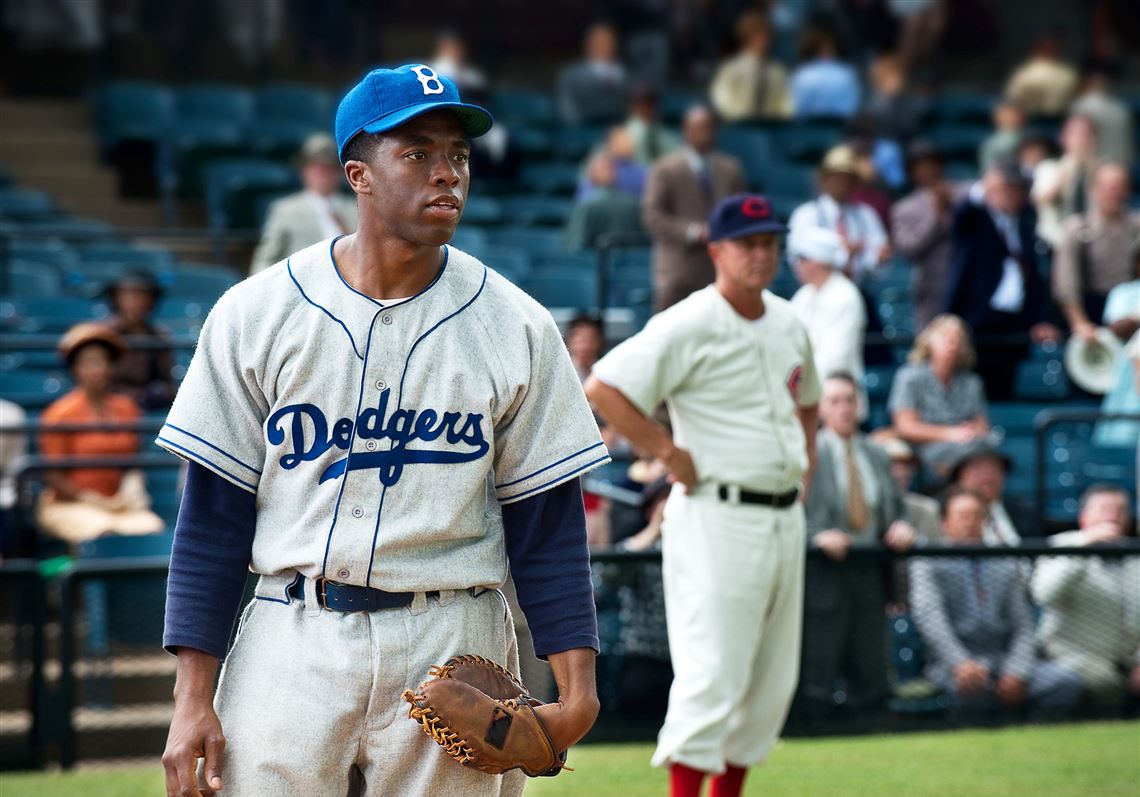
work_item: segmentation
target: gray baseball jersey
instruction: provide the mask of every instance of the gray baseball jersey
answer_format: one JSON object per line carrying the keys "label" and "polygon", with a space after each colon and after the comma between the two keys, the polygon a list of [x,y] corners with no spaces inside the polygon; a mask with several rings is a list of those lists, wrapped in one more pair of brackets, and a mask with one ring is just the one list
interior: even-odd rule
{"label": "gray baseball jersey", "polygon": [[339,274],[329,240],[302,251],[234,287],[221,298],[205,322],[197,350],[157,442],[169,451],[200,464],[257,496],[257,524],[250,569],[267,576],[293,568],[304,575],[395,591],[417,591],[501,584],[508,573],[499,505],[527,498],[600,466],[609,459],[559,332],[548,312],[522,291],[469,255],[448,246],[440,275],[418,295],[396,303],[379,302],[353,289]]}

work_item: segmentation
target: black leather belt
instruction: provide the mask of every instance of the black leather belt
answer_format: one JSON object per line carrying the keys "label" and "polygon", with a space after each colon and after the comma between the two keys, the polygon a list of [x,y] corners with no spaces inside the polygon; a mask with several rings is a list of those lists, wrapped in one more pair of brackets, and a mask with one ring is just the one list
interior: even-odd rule
{"label": "black leather belt", "polygon": [[[319,577],[315,581],[318,602],[324,609],[343,612],[373,611],[410,606],[413,601],[416,592],[388,592],[374,588],[338,583]],[[292,597],[304,600],[304,578],[298,578],[287,592]],[[438,590],[425,593],[429,597],[438,597]]]}
{"label": "black leather belt", "polygon": [[717,487],[717,495],[720,500],[726,502],[733,501],[733,493],[737,491],[739,503],[769,506],[776,508],[785,508],[790,506],[798,500],[799,494],[798,488],[782,494],[771,494],[751,491],[728,485],[722,484]]}

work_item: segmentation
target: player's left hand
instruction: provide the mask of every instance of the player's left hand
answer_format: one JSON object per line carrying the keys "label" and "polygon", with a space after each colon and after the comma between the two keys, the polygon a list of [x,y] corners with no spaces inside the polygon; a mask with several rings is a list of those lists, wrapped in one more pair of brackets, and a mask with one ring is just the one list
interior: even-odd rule
{"label": "player's left hand", "polygon": [[1014,708],[1020,705],[1025,698],[1026,684],[1024,680],[1016,676],[1007,674],[1000,677],[994,687],[994,693],[998,700],[1007,708]]}
{"label": "player's left hand", "polygon": [[600,711],[600,704],[596,696],[591,699],[585,696],[581,698],[573,698],[539,706],[535,710],[544,724],[557,751],[562,752],[581,740],[593,726]]}

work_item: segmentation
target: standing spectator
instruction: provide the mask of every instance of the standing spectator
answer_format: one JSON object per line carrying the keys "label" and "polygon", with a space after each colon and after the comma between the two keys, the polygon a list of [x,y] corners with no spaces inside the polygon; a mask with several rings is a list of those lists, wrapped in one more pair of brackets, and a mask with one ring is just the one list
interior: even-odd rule
{"label": "standing spectator", "polygon": [[171,350],[164,345],[153,347],[132,347],[135,341],[152,344],[168,344],[169,338],[168,331],[150,319],[162,294],[162,290],[152,274],[142,270],[126,272],[106,289],[105,293],[112,315],[105,325],[127,340],[127,347],[117,361],[112,389],[127,395],[143,410],[157,410],[169,408],[177,391],[173,372],[174,360]]}
{"label": "standing spectator", "polygon": [[825,713],[833,704],[836,677],[844,675],[848,686],[846,706],[854,711],[880,708],[889,692],[887,624],[884,611],[887,598],[883,570],[878,560],[846,560],[850,547],[885,547],[898,552],[912,547],[917,533],[904,519],[905,507],[890,472],[890,462],[884,451],[869,443],[858,431],[856,380],[848,373],[834,373],[825,378],[818,412],[823,426],[816,439],[817,464],[805,505],[805,523],[809,546],[823,551],[825,559],[807,559],[805,579],[805,619],[801,689],[811,714]]}
{"label": "standing spectator", "polygon": [[1008,546],[1016,547],[1024,537],[1038,537],[1040,531],[1035,508],[1031,503],[1005,493],[1006,477],[1015,464],[1009,457],[987,442],[980,440],[959,449],[956,459],[950,463],[948,478],[951,483],[977,493],[986,503],[986,513],[983,525],[982,543],[995,547]]}
{"label": "standing spectator", "polygon": [[917,139],[907,149],[907,163],[910,179],[915,188],[913,192],[895,203],[891,212],[894,245],[901,254],[914,264],[915,270],[911,280],[916,328],[923,329],[941,310],[947,282],[951,253],[952,209],[965,190],[943,179],[943,156],[934,145]]}
{"label": "standing spectator", "polygon": [[[1140,555],[1120,558],[1059,556],[1038,559],[1031,583],[1033,599],[1044,609],[1038,635],[1048,659],[1080,675],[1091,704],[1102,710],[1119,710],[1126,694],[1140,700]],[[1048,543],[1062,547],[1111,547],[1137,535],[1126,491],[1113,485],[1100,484],[1089,487],[1081,497],[1078,530],[1052,536]]]}
{"label": "standing spectator", "polygon": [[876,58],[871,68],[871,91],[863,110],[872,123],[876,136],[905,144],[916,135],[928,105],[926,101],[907,87],[906,70],[902,59],[894,54],[885,54]]}
{"label": "standing spectator", "polygon": [[[50,470],[37,512],[37,521],[47,535],[73,543],[79,543],[110,533],[133,535],[155,533],[163,530],[164,522],[149,509],[150,503],[142,471],[104,468]],[[78,424],[130,423],[139,420],[139,407],[128,397],[111,391],[114,363],[124,352],[124,343],[114,331],[93,322],[75,325],[59,342],[59,352],[71,372],[76,388],[46,407],[41,419],[45,429],[55,425]],[[133,431],[94,431],[74,433],[52,433],[44,431],[39,442],[44,456],[54,458],[133,455],[139,452],[138,434]]]}
{"label": "standing spectator", "polygon": [[1051,31],[1038,38],[1028,60],[1015,71],[1005,88],[1005,97],[1018,101],[1028,114],[1054,116],[1062,114],[1067,110],[1077,88],[1077,73],[1073,67],[1060,59],[1061,41],[1059,33]]}
{"label": "standing spectator", "polygon": [[[1110,392],[1106,394],[1101,407],[1103,413],[1140,414],[1140,251],[1134,257],[1133,279],[1112,289],[1106,301],[1103,322],[1126,346],[1118,362],[1115,383]],[[1135,448],[1140,435],[1140,421],[1125,420],[1099,421],[1094,432],[1094,440],[1098,445],[1118,447]]]}
{"label": "standing spectator", "polygon": [[1025,114],[1023,108],[1017,102],[1007,98],[999,102],[994,108],[992,116],[995,130],[981,144],[979,150],[979,168],[984,172],[1003,162],[1013,159],[1024,135]]}
{"label": "standing spectator", "polygon": [[1085,213],[1072,216],[1062,222],[1060,243],[1055,252],[1052,274],[1053,293],[1073,333],[1091,342],[1095,339],[1097,322],[1103,315],[1108,294],[1115,287],[1132,279],[1137,256],[1140,251],[1140,213],[1129,210],[1130,180],[1127,170],[1119,164],[1103,163],[1095,170],[1092,188],[1093,206]]}
{"label": "standing spectator", "polygon": [[[1062,718],[1071,713],[1081,696],[1081,682],[1074,673],[1052,662],[1039,660],[1035,654],[1034,621],[1019,563],[1005,558],[917,558],[910,560],[910,594],[913,619],[927,650],[926,677],[950,694],[959,710],[973,713],[1003,710],[1009,712],[1030,711],[1034,716]],[[962,488],[950,488],[943,500],[943,533],[950,545],[975,545],[980,543],[986,504],[979,495]]]}
{"label": "standing spectator", "polygon": [[851,196],[859,181],[855,151],[848,144],[833,147],[825,156],[819,171],[818,180],[821,193],[814,199],[799,206],[790,217],[790,227],[793,238],[799,230],[809,227],[822,227],[835,231],[843,241],[848,256],[844,269],[856,282],[890,256],[890,247],[886,232],[878,215],[869,205],[851,200]]}
{"label": "standing spectator", "polygon": [[796,276],[802,285],[791,299],[792,308],[808,331],[817,372],[823,376],[841,372],[851,374],[856,380],[860,420],[867,415],[867,398],[862,383],[864,370],[863,343],[867,322],[863,299],[857,287],[841,272],[848,257],[842,239],[834,231],[823,228],[802,228],[790,237],[787,250]]}
{"label": "standing spectator", "polygon": [[1071,112],[1091,119],[1097,131],[1097,154],[1101,160],[1120,163],[1129,168],[1133,163],[1134,147],[1132,112],[1127,105],[1112,93],[1112,85],[1116,70],[1113,66],[1103,61],[1092,60],[1086,65],[1081,94],[1072,107]]}
{"label": "standing spectator", "polygon": [[629,78],[625,67],[618,58],[618,39],[616,31],[608,24],[600,23],[589,27],[584,40],[584,56],[582,60],[564,68],[558,76],[557,95],[559,112],[563,123],[570,125],[593,124],[612,124],[620,121],[627,107],[629,88]]}
{"label": "standing spectator", "polygon": [[913,488],[919,467],[919,461],[912,448],[891,429],[883,429],[871,434],[869,440],[883,449],[891,460],[891,474],[903,499],[906,520],[915,530],[919,543],[927,543],[941,539],[940,507],[937,500],[921,493],[914,492]]}
{"label": "standing spectator", "polygon": [[1033,173],[1032,198],[1042,217],[1040,225],[1041,237],[1052,247],[1056,247],[1060,239],[1061,220],[1071,215],[1086,212],[1089,208],[1093,175],[1099,162],[1097,155],[1097,131],[1091,118],[1075,114],[1066,120],[1060,136],[1063,153],[1059,159],[1042,162]]}
{"label": "standing spectator", "polygon": [[633,87],[629,107],[629,116],[624,126],[632,144],[633,157],[641,166],[648,168],[663,156],[673,153],[683,146],[683,141],[678,134],[664,125],[660,115],[660,96],[656,89],[646,84],[637,84]]}
{"label": "standing spectator", "polygon": [[713,281],[714,269],[707,251],[708,231],[706,220],[713,207],[726,196],[745,191],[745,179],[739,160],[714,150],[716,130],[715,118],[708,107],[695,106],[686,113],[682,130],[686,145],[682,150],[659,161],[651,171],[642,203],[642,220],[653,241],[654,306],[657,311],[663,310]]}
{"label": "standing spectator", "polygon": [[340,193],[343,177],[335,142],[329,134],[317,133],[304,142],[298,160],[303,190],[278,200],[271,205],[262,232],[262,237],[252,257],[251,273],[257,273],[311,244],[354,231],[357,221],[357,208],[355,200]]}
{"label": "standing spectator", "polygon": [[1016,164],[1008,164],[987,173],[983,181],[981,202],[965,201],[955,209],[952,231],[952,254],[944,310],[959,316],[968,324],[975,339],[987,336],[999,336],[1004,339],[980,345],[977,369],[992,400],[1008,400],[1012,398],[1018,364],[1029,355],[1029,340],[1039,343],[1059,339],[1059,331],[1046,320],[1049,308],[1049,295],[1041,279],[1037,261],[1036,216],[1027,202],[1028,179]]}
{"label": "standing spectator", "polygon": [[487,79],[481,71],[470,63],[467,43],[457,31],[443,31],[437,36],[435,53],[429,64],[434,73],[452,79],[463,92],[465,96],[472,92],[481,92],[487,89]]}
{"label": "standing spectator", "polygon": [[855,114],[861,103],[861,87],[855,70],[848,64],[839,60],[838,46],[832,33],[820,29],[809,29],[802,37],[799,55],[800,64],[793,73],[790,84],[790,90],[795,117],[799,119],[807,119],[815,117],[846,118]]}
{"label": "standing spectator", "polygon": [[728,122],[770,119],[785,119],[791,117],[792,107],[784,66],[770,57],[772,38],[771,24],[766,14],[757,10],[746,10],[737,19],[735,32],[739,48],[737,54],[720,65],[713,79],[710,90],[711,103],[721,117]]}
{"label": "standing spectator", "polygon": [[572,251],[595,247],[600,237],[612,233],[641,233],[640,206],[639,201],[617,189],[617,168],[613,158],[604,151],[591,156],[587,168],[587,179],[589,190],[585,197],[577,200],[568,219],[565,234],[565,246]]}
{"label": "standing spectator", "polygon": [[950,315],[939,315],[918,336],[908,358],[908,365],[899,370],[895,376],[888,403],[894,426],[901,438],[916,446],[924,466],[943,476],[960,447],[989,434],[984,386],[981,379],[972,371],[976,357],[968,331],[961,319]]}

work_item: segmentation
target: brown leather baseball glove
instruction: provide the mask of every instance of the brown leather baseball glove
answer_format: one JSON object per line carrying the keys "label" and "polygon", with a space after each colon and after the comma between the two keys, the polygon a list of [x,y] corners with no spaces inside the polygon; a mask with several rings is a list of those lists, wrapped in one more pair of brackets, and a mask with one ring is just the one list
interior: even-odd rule
{"label": "brown leather baseball glove", "polygon": [[529,696],[523,684],[508,671],[493,661],[479,656],[463,655],[454,657],[443,665],[432,666],[429,671],[430,678],[422,684],[417,692],[406,690],[402,697],[410,704],[409,717],[421,723],[423,730],[457,761],[465,766],[490,774],[500,774],[518,768],[530,777],[555,775],[565,767],[565,752],[557,752],[541,719],[533,709],[543,703]]}

